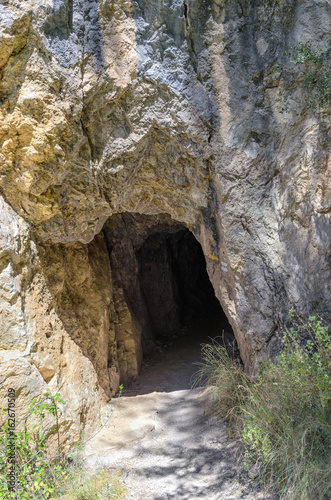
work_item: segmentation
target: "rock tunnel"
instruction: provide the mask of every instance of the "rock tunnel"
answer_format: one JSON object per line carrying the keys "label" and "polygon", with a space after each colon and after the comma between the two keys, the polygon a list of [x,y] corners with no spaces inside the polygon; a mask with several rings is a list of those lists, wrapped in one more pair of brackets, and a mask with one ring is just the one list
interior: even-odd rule
{"label": "rock tunnel", "polygon": [[117,356],[120,381],[125,382],[132,380],[139,372],[143,358],[153,352],[156,342],[175,337],[184,329],[205,331],[203,342],[208,340],[212,324],[214,334],[221,336],[225,331],[228,339],[234,339],[231,327],[223,310],[215,294],[207,272],[205,258],[200,244],[188,228],[165,215],[149,216],[139,214],[125,213],[110,217],[103,229],[109,254],[114,291],[121,295],[121,300],[115,299],[115,303],[124,302],[130,312],[130,322],[123,321],[123,314],[116,330]]}
{"label": "rock tunnel", "polygon": [[286,84],[286,78],[274,73],[275,58],[283,56],[302,28],[305,36],[318,44],[329,37],[330,2],[260,2],[258,11],[254,2],[190,1],[184,1],[70,2],[3,2],[5,48],[1,65],[1,173],[0,282],[2,378],[5,387],[18,386],[22,408],[29,408],[30,396],[39,397],[49,387],[63,396],[74,425],[66,425],[68,439],[86,423],[87,432],[97,425],[101,403],[115,393],[119,383],[137,377],[144,357],[155,348],[156,341],[205,315],[223,317],[206,274],[201,250],[191,234],[201,243],[211,283],[234,330],[245,369],[252,372],[269,357],[274,358],[282,345],[278,335],[292,304],[303,316],[321,307],[331,315],[330,220],[331,207],[328,126],[322,113],[316,121],[309,116],[299,78],[293,94],[293,114],[282,114],[278,87]]}

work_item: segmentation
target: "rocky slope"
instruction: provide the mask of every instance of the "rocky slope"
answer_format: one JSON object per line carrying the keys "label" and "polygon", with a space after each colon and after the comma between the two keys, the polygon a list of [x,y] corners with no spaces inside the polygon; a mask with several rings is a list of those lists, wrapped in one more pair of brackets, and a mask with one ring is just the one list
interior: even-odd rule
{"label": "rocky slope", "polygon": [[[330,115],[327,111],[312,115],[307,112],[304,92],[296,76],[288,83],[276,69],[278,61],[286,61],[285,51],[300,36],[323,44],[329,33],[331,10],[329,0],[168,0],[161,2],[157,0],[1,0],[0,5],[0,166],[1,216],[0,242],[1,360],[0,384],[17,387],[19,408],[25,406],[30,395],[38,395],[47,387],[60,391],[67,402],[66,417],[72,423],[68,439],[78,436],[82,426],[93,426],[98,418],[100,404],[117,391],[122,364],[132,376],[139,370],[142,354],[139,333],[145,325],[134,315],[116,275],[119,266],[112,267],[105,224],[127,241],[127,250],[135,253],[152,230],[157,233],[166,218],[170,234],[179,228],[188,228],[201,244],[213,288],[234,330],[243,360],[248,369],[278,350],[277,328],[291,304],[304,314],[320,305],[330,313],[330,216],[331,210]],[[149,217],[148,225],[128,224],[124,232],[117,224],[123,213]],[[282,114],[278,92],[286,85],[291,85],[290,114]]]}

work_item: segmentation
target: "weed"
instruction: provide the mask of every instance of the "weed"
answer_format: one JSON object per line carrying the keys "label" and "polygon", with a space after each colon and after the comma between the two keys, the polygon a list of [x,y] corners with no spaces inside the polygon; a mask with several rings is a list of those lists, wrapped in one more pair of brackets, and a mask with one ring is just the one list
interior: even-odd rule
{"label": "weed", "polygon": [[[61,482],[61,489],[66,500],[121,500],[125,491],[119,481],[117,476],[113,474],[106,469],[104,469],[92,475],[87,474],[85,470],[81,468],[80,464],[76,463],[67,470],[67,476]],[[51,500],[56,500],[62,497],[58,495],[54,495]]]}
{"label": "weed", "polygon": [[200,366],[199,378],[214,386],[213,409],[228,419],[232,433],[241,438],[246,446],[245,460],[248,467],[255,462],[260,464],[260,478],[262,482],[273,485],[282,498],[294,500],[325,500],[331,498],[331,338],[327,327],[315,316],[311,316],[307,322],[301,322],[292,309],[290,315],[292,326],[284,331],[282,340],[284,348],[275,363],[269,360],[261,367],[256,377],[246,375],[240,366],[235,366],[229,358],[223,346],[214,343],[203,346],[203,360]]}
{"label": "weed", "polygon": [[[286,56],[291,58],[287,64],[287,68],[279,63],[275,69],[280,70],[285,78],[290,81],[293,80],[293,76],[294,71],[290,69],[289,64],[292,68],[297,67],[296,77],[298,81],[302,81],[307,95],[308,109],[314,110],[326,108],[330,105],[331,99],[331,35],[327,41],[325,51],[320,47],[313,47],[312,41],[303,42],[301,39],[291,46],[289,53],[285,52]],[[281,113],[289,112],[289,92],[284,92],[280,91],[279,94],[284,103]]]}
{"label": "weed", "polygon": [[[60,406],[65,404],[59,393],[52,395],[48,390],[41,401],[32,400],[29,410],[16,425],[14,407],[15,397],[9,397],[16,392],[12,389],[8,391],[8,407],[0,410],[5,417],[0,425],[0,500],[28,500],[32,499],[39,500],[65,499],[69,500],[116,499],[122,498],[123,490],[117,478],[106,471],[102,471],[90,477],[78,466],[73,467],[75,450],[82,449],[82,445],[94,437],[108,422],[117,404],[104,424],[100,424],[100,429],[84,443],[79,443],[62,451],[59,428]],[[122,389],[122,385],[119,392],[119,399]]]}

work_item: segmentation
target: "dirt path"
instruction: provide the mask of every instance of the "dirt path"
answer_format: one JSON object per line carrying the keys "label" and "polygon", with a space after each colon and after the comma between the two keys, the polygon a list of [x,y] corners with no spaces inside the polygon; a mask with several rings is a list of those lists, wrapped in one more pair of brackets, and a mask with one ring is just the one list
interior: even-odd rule
{"label": "dirt path", "polygon": [[[143,369],[141,374],[133,385],[125,391],[112,418],[108,427],[103,429],[85,449],[85,463],[87,467],[105,466],[121,473],[121,481],[127,489],[127,499],[138,500],[180,499],[184,500],[207,499],[205,500],[268,499],[267,495],[260,492],[244,470],[242,464],[236,462],[235,455],[236,444],[227,438],[225,424],[208,414],[208,390],[200,388],[190,390],[192,377],[198,368],[193,363],[199,360],[201,342],[206,340],[206,334],[203,338],[200,332],[189,331],[184,337],[179,338],[155,357],[150,364]],[[114,401],[104,411],[110,411]],[[216,333],[210,330],[211,335]]]}

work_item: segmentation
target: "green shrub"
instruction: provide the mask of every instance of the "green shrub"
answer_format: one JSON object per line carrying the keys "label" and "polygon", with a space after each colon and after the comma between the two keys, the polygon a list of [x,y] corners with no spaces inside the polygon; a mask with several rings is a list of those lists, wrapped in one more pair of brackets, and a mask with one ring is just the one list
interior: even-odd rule
{"label": "green shrub", "polygon": [[[51,463],[48,459],[49,452],[48,448],[49,438],[58,432],[58,417],[60,413],[57,404],[63,402],[59,394],[52,396],[48,391],[41,402],[32,401],[29,413],[15,426],[20,428],[14,429],[10,426],[6,409],[1,409],[4,418],[0,428],[0,500],[17,499],[21,500],[36,499],[48,499],[56,489],[58,479],[62,476],[63,466],[58,459]],[[8,476],[14,466],[15,472],[17,489],[16,493],[8,490]],[[47,426],[48,430],[44,430],[43,426],[44,420],[48,417],[54,418],[56,424],[52,426]],[[9,443],[14,443],[15,454],[14,465],[10,457]],[[9,438],[14,432],[14,439]],[[29,426],[28,419],[32,419]]]}
{"label": "green shrub", "polygon": [[200,376],[215,386],[214,409],[229,419],[231,430],[246,443],[246,458],[247,464],[254,461],[260,464],[260,479],[274,486],[283,498],[298,500],[319,500],[331,498],[331,339],[327,329],[317,317],[312,316],[306,324],[296,320],[294,312],[290,311],[291,321],[297,323],[285,332],[283,338],[284,349],[274,364],[270,360],[262,366],[257,377],[248,377],[240,367],[233,365],[224,348],[215,344],[203,346],[203,361],[200,367]]}
{"label": "green shrub", "polygon": [[[2,408],[1,411],[4,417],[0,427],[0,500],[61,499],[71,500],[118,499],[122,498],[123,490],[117,478],[106,471],[99,472],[91,477],[73,460],[74,450],[81,449],[81,442],[75,445],[64,452],[60,447],[59,418],[61,414],[58,404],[65,404],[60,395],[46,392],[43,399],[39,402],[33,399],[29,412],[19,421],[10,422],[10,414],[13,410]],[[14,470],[16,477],[16,491],[9,491],[8,484],[9,473]],[[105,424],[100,424],[100,428],[90,439],[97,435],[108,422],[110,415]],[[122,387],[121,385],[118,399],[121,395]]]}
{"label": "green shrub", "polygon": [[[293,81],[293,76],[289,64],[293,67],[297,67],[299,71],[296,76],[303,84],[307,94],[308,108],[313,110],[325,108],[329,106],[331,102],[331,36],[327,39],[326,49],[322,51],[321,47],[313,47],[312,41],[303,42],[299,40],[291,47],[290,51],[285,53],[287,57],[292,57],[286,67],[278,63],[277,69],[281,71],[286,80]],[[289,112],[289,102],[288,100],[289,92],[281,92],[280,93],[284,100],[284,106],[281,112]]]}

